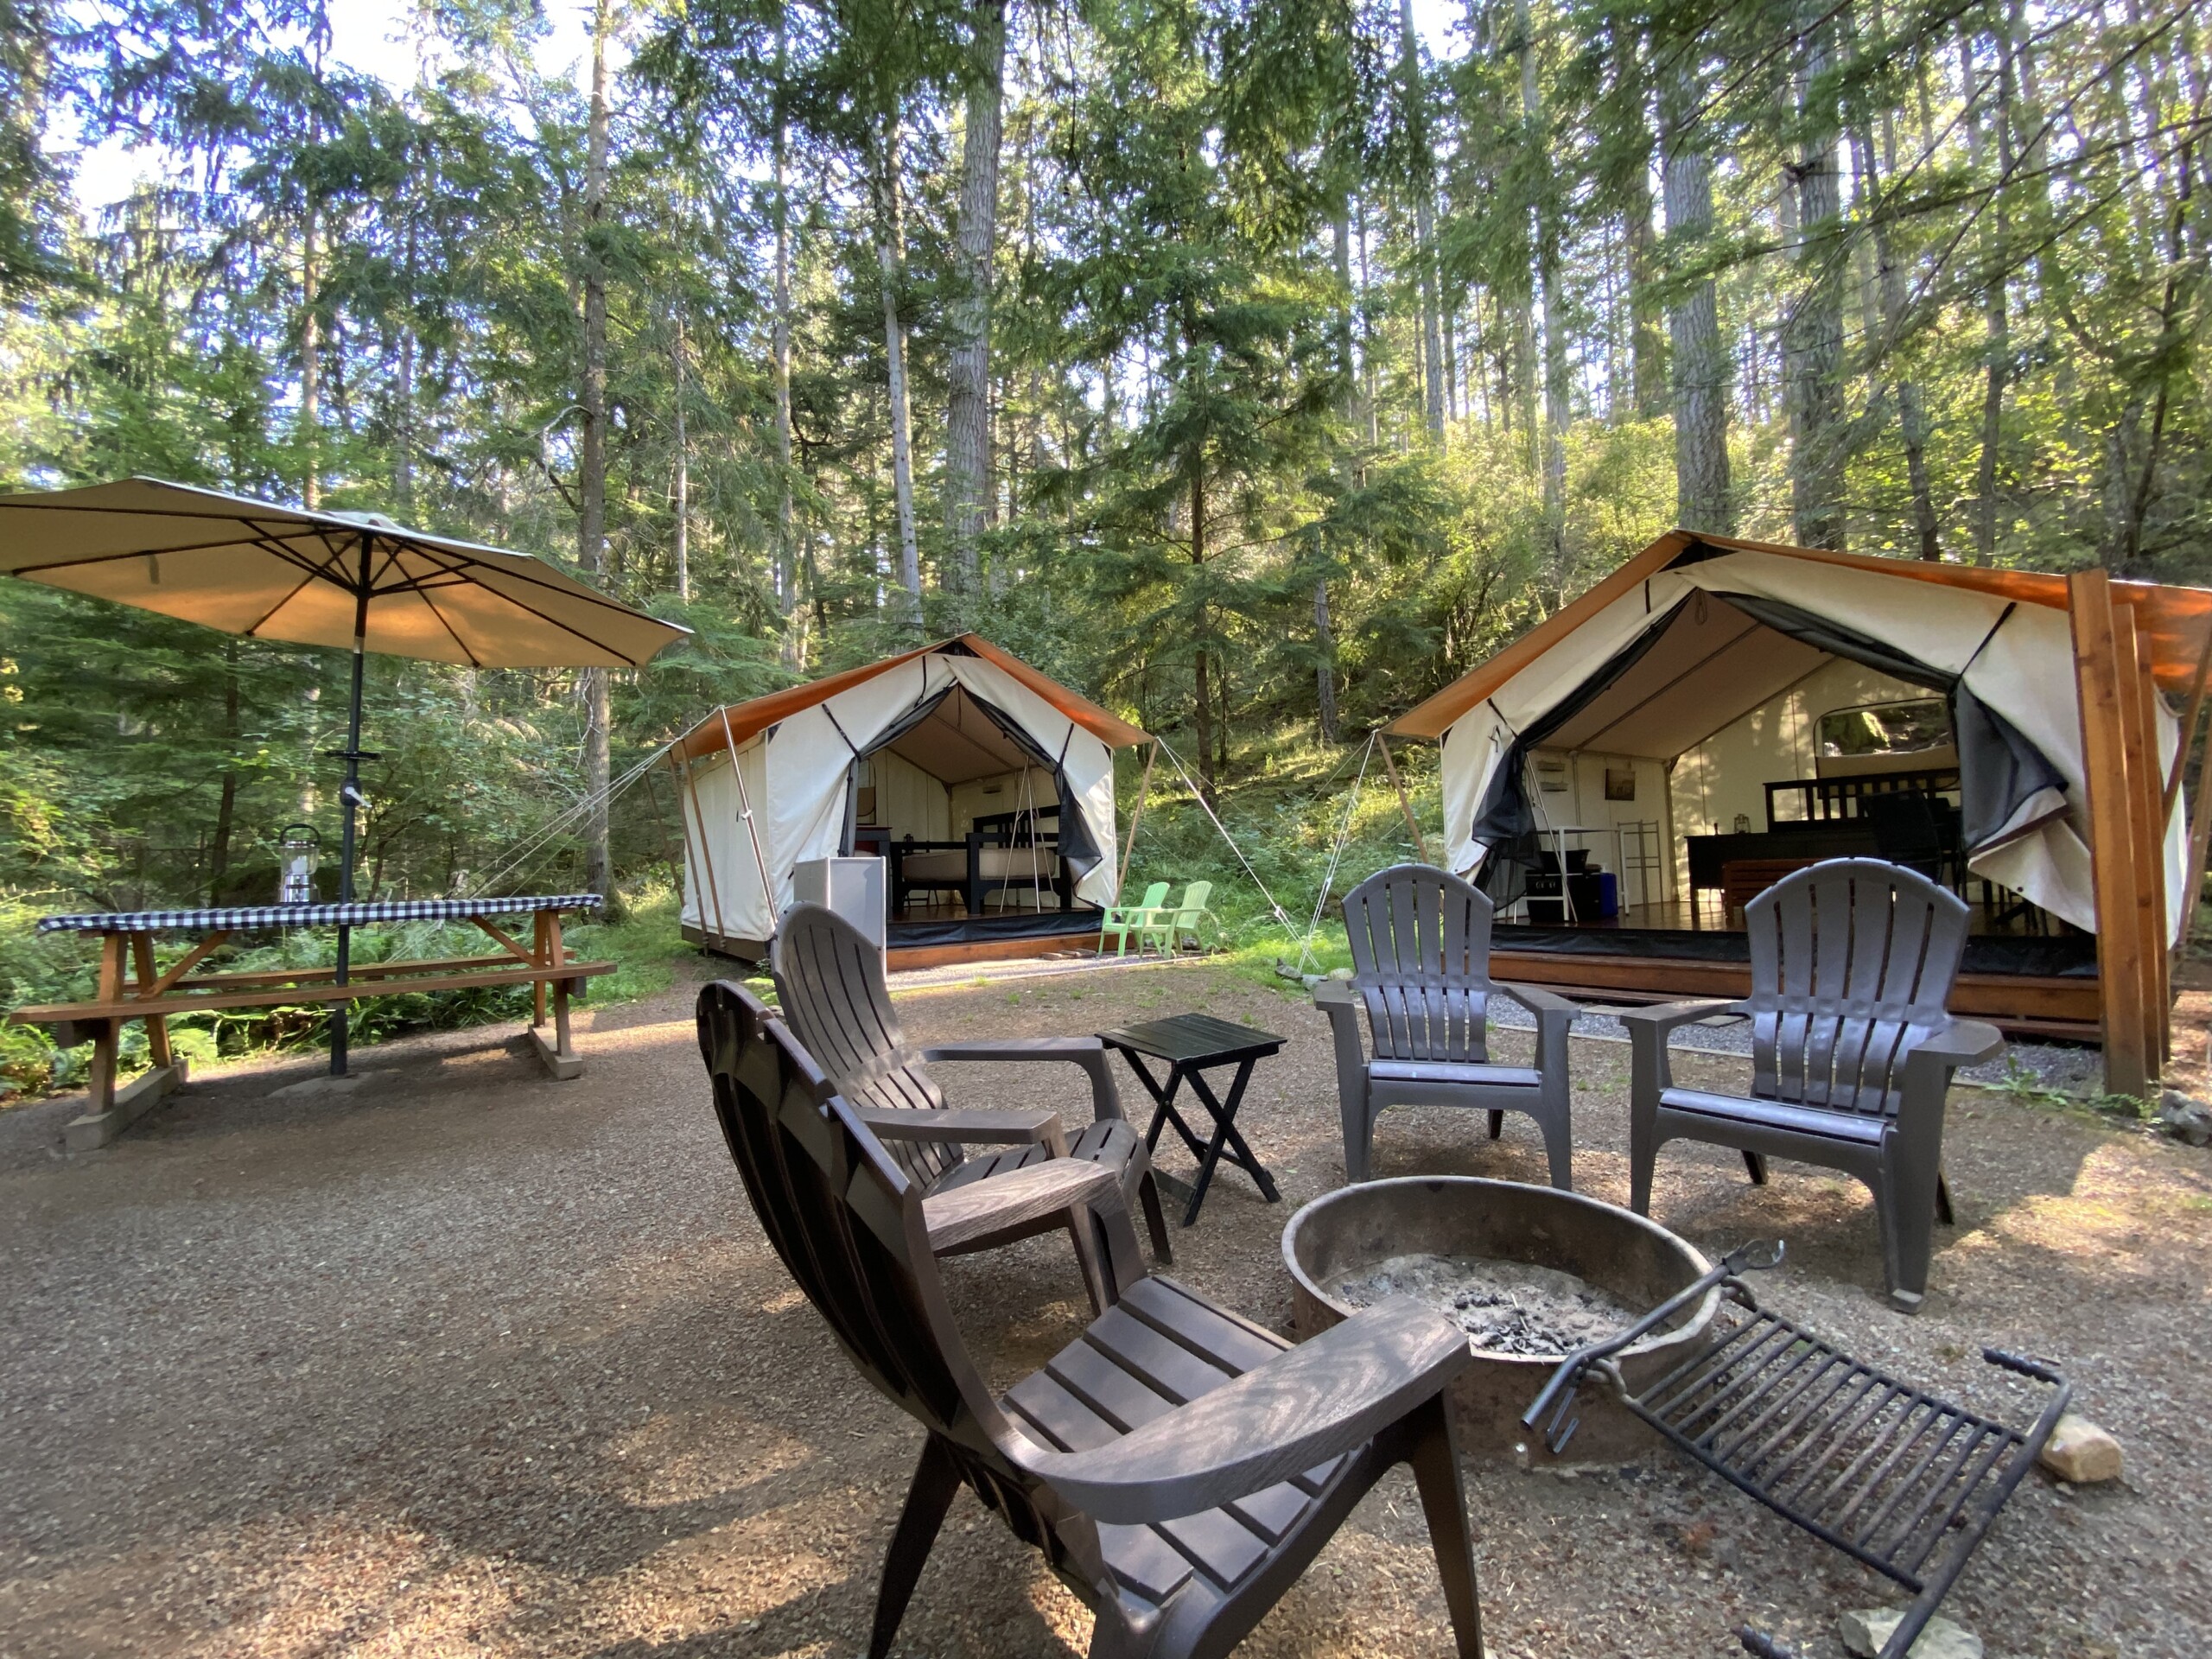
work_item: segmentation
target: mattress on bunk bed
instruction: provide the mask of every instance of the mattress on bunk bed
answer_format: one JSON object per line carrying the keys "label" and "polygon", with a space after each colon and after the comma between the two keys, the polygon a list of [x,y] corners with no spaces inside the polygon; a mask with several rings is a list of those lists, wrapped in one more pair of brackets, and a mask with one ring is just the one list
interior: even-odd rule
{"label": "mattress on bunk bed", "polygon": [[[1051,883],[1058,878],[1059,857],[1055,849],[1028,845],[1025,847],[983,847],[977,852],[977,878],[982,881],[1034,880]],[[944,850],[906,855],[900,861],[901,880],[910,887],[938,880],[950,885],[964,885],[969,876],[966,850]]]}

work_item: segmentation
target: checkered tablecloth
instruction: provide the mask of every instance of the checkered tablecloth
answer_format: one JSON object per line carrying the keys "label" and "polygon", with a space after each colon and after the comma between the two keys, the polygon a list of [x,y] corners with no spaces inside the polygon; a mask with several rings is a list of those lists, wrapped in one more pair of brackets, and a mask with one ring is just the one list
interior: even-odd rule
{"label": "checkered tablecloth", "polygon": [[582,894],[410,900],[361,903],[256,906],[49,916],[38,921],[36,931],[143,932],[159,931],[207,932],[249,931],[253,929],[317,927],[419,920],[445,920],[547,910],[594,910],[603,904],[601,894]]}

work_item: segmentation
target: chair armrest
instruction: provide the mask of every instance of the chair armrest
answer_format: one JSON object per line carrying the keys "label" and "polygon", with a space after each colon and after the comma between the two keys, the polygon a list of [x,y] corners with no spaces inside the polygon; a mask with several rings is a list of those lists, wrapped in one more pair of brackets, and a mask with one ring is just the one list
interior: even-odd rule
{"label": "chair armrest", "polygon": [[998,1111],[957,1109],[854,1108],[855,1115],[880,1138],[936,1142],[1012,1145],[1039,1144],[1050,1147],[1054,1156],[1065,1156],[1065,1130],[1057,1110],[1034,1108]]}
{"label": "chair armrest", "polygon": [[1028,1039],[979,1039],[944,1044],[925,1049],[922,1057],[925,1062],[945,1061],[993,1063],[1013,1061],[1066,1061],[1082,1069],[1090,1078],[1095,1122],[1122,1120],[1124,1116],[1109,1056],[1102,1041],[1094,1035]]}
{"label": "chair armrest", "polygon": [[1022,1449],[1019,1459],[1065,1501],[1108,1523],[1140,1524],[1178,1518],[1243,1497],[1355,1449],[1439,1393],[1471,1359],[1465,1332],[1411,1297],[1395,1297],[1270,1360],[1120,1439],[1084,1452],[1068,1453]]}
{"label": "chair armrest", "polygon": [[1681,1025],[1722,1013],[1744,1013],[1745,1003],[1732,999],[1702,999],[1638,1007],[1615,1009],[1615,1015],[1629,1030],[1633,1039],[1640,1032],[1649,1032],[1663,1036]]}
{"label": "chair armrest", "polygon": [[1547,1014],[1563,1015],[1570,1019],[1579,1011],[1576,1005],[1567,998],[1538,987],[1518,982],[1494,982],[1497,990],[1521,1005],[1541,1020]]}
{"label": "chair armrest", "polygon": [[1110,1169],[1085,1160],[1057,1158],[969,1183],[925,1198],[922,1207],[932,1250],[941,1253],[987,1234],[1059,1211],[1096,1203],[1122,1203],[1119,1185]]}
{"label": "chair armrest", "polygon": [[1361,1004],[1349,982],[1325,978],[1314,984],[1312,994],[1315,1006],[1329,1018],[1342,1102],[1364,1102],[1366,1052],[1358,1027]]}
{"label": "chair armrest", "polygon": [[1671,1082],[1671,1060],[1668,1046],[1669,1034],[1678,1027],[1719,1013],[1743,1011],[1745,1003],[1729,999],[1703,999],[1618,1010],[1616,1016],[1628,1030],[1631,1044],[1631,1103],[1645,1100],[1654,1103]]}
{"label": "chair armrest", "polygon": [[1905,1055],[1904,1098],[1904,1109],[1923,1109],[1916,1103],[1931,1097],[1939,1107],[1943,1101],[1951,1075],[1959,1066],[1978,1064],[1995,1057],[2005,1049],[2005,1039],[1995,1027],[1977,1020],[1955,1020],[1916,1045]]}

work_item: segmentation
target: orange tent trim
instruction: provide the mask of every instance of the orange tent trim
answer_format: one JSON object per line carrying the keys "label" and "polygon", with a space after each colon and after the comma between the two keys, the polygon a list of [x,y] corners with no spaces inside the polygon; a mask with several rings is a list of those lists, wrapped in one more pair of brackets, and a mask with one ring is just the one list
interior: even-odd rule
{"label": "orange tent trim", "polygon": [[1004,671],[1068,719],[1115,748],[1152,741],[1149,734],[1054,681],[979,635],[969,632],[901,653],[883,660],[723,708],[708,715],[677,741],[676,753],[685,760],[697,760],[734,744],[741,747],[776,724],[906,664],[932,654],[969,653]]}
{"label": "orange tent trim", "polygon": [[[1637,586],[1669,568],[1681,554],[1699,546],[1729,551],[1752,552],[1861,569],[1877,575],[1982,592],[2012,601],[2040,605],[2063,612],[2070,609],[2067,577],[2048,574],[1850,554],[1700,534],[1678,529],[1662,536],[1619,569],[1465,677],[1441,690],[1385,728],[1389,734],[1436,741],[1460,718],[1569,634]],[[2193,690],[2212,621],[2212,590],[2115,581],[2112,596],[2135,607],[2139,631],[2151,646],[2155,678],[2163,690],[2183,696]]]}

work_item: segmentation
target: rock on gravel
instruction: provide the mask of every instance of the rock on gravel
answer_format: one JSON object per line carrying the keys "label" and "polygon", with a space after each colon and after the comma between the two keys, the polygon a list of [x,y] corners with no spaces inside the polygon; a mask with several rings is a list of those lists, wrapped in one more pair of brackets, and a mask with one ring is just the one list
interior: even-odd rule
{"label": "rock on gravel", "polygon": [[2164,1092],[2158,1114],[2158,1125],[2165,1133],[2191,1147],[2201,1147],[2212,1143],[2212,1107],[2181,1091],[2170,1089]]}
{"label": "rock on gravel", "polygon": [[[1907,1659],[1982,1659],[1985,1646],[1979,1637],[1941,1615],[1932,1618],[1909,1649]],[[1902,1621],[1901,1610],[1866,1610],[1845,1613],[1839,1620],[1839,1633],[1847,1651],[1859,1659],[1873,1659]]]}
{"label": "rock on gravel", "polygon": [[2042,1465],[2059,1478],[2079,1486],[2120,1479],[2123,1472],[2124,1459],[2120,1442],[2106,1430],[2085,1418],[2070,1413],[2062,1415],[2038,1459]]}

